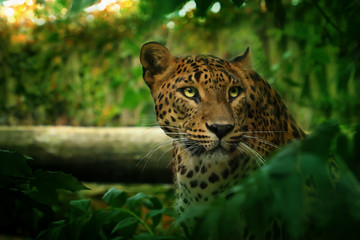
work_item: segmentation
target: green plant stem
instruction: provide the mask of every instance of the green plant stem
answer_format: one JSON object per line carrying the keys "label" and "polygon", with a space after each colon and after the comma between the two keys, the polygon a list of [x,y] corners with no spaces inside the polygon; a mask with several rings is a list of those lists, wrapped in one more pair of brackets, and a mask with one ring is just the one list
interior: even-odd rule
{"label": "green plant stem", "polygon": [[149,225],[141,219],[141,218],[131,211],[127,209],[122,209],[123,211],[128,213],[138,220],[146,229],[151,235],[155,235],[154,234]]}

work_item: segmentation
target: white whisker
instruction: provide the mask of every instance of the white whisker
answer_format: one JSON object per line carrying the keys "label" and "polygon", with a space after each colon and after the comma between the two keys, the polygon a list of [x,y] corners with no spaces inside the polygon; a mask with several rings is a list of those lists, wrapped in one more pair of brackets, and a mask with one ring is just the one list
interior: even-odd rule
{"label": "white whisker", "polygon": [[248,138],[254,139],[262,143],[266,144],[275,148],[279,148],[278,146],[268,141],[262,139],[258,137],[250,136],[246,135],[242,135],[243,137]]}
{"label": "white whisker", "polygon": [[[144,162],[144,165],[142,170],[143,172],[148,162],[156,152],[162,148],[164,148],[169,145],[172,145],[173,140],[171,139],[169,139],[155,145],[153,149],[144,156],[136,165],[137,166]],[[158,160],[159,161],[168,151],[172,149],[172,146],[171,147],[171,148],[165,151]]]}
{"label": "white whisker", "polygon": [[274,130],[276,131],[270,130],[264,130],[260,131],[252,131],[240,132],[243,133],[281,133],[288,132],[288,131]]}
{"label": "white whisker", "polygon": [[[254,159],[261,161],[259,162],[263,165],[265,165],[265,161],[261,155],[252,148],[245,143],[244,142],[240,142],[240,145],[238,146],[241,146],[250,153],[257,158]],[[260,163],[259,166],[261,166]]]}
{"label": "white whisker", "polygon": [[188,135],[185,133],[178,133],[168,132],[164,132],[168,135],[176,135],[174,136],[179,135]]}
{"label": "white whisker", "polygon": [[169,129],[181,130],[181,128],[179,127],[172,126],[158,125],[161,127]]}

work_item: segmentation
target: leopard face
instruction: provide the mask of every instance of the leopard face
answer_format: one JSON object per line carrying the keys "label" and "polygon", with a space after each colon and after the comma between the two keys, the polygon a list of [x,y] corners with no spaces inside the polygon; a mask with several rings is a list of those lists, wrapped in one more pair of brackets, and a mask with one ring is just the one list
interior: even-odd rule
{"label": "leopard face", "polygon": [[278,95],[249,65],[249,49],[231,61],[227,61],[211,56],[199,56],[177,57],[172,56],[167,48],[157,43],[148,43],[143,46],[140,59],[143,66],[143,77],[150,89],[154,100],[157,119],[164,132],[174,139],[176,143],[182,145],[190,156],[219,161],[228,161],[240,155],[254,155],[265,156],[279,145],[284,144],[293,139],[304,136],[304,134],[290,116],[287,109]]}

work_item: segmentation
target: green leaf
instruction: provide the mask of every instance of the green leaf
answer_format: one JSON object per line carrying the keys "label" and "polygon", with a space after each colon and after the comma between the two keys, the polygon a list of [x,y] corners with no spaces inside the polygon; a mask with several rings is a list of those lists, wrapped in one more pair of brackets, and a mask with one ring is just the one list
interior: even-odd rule
{"label": "green leaf", "polygon": [[68,15],[71,14],[76,14],[83,10],[83,9],[88,7],[99,1],[100,0],[72,0]]}
{"label": "green leaf", "polygon": [[127,193],[121,190],[112,187],[105,193],[102,199],[108,204],[106,205],[112,206],[110,207],[121,208],[125,203],[128,195],[127,194]]}
{"label": "green leaf", "polygon": [[152,218],[153,223],[151,227],[153,228],[151,229],[155,229],[156,227],[160,222],[163,214],[174,217],[174,218],[178,216],[177,215],[176,213],[173,209],[167,208],[163,208],[161,209],[156,209],[149,211],[146,215],[145,219]]}
{"label": "green leaf", "polygon": [[21,177],[27,177],[31,174],[32,170],[31,169],[28,165],[28,160],[31,158],[26,157],[19,153],[14,152],[5,150],[0,150],[0,176]]}
{"label": "green leaf", "polygon": [[307,140],[302,143],[302,151],[307,152],[311,152],[318,155],[323,157],[326,158],[328,157],[329,149],[333,140],[334,136],[339,133],[339,126],[335,123],[331,122],[329,123],[325,123],[321,125],[316,128],[313,134],[309,135],[306,139]]}
{"label": "green leaf", "polygon": [[[110,226],[110,228],[117,223],[123,218],[127,215],[122,212],[116,211],[118,209],[113,209],[110,211],[107,209],[101,209],[93,211],[92,210],[91,219],[84,225],[83,225],[81,233],[81,238],[79,239],[104,239],[104,227],[109,228]],[[122,218],[118,218],[121,213]]]}
{"label": "green leaf", "polygon": [[72,175],[61,172],[53,172],[41,170],[36,170],[33,175],[33,176],[30,180],[30,186],[34,188],[26,192],[26,194],[35,200],[43,203],[50,204],[57,203],[58,199],[57,189],[62,189],[70,191],[75,191],[84,190],[88,189],[74,177]]}
{"label": "green leaf", "polygon": [[58,197],[57,193],[55,189],[50,189],[44,190],[43,188],[40,192],[36,189],[31,189],[33,190],[24,191],[24,194],[27,196],[40,203],[47,204],[53,204],[58,203]]}
{"label": "green leaf", "polygon": [[136,206],[140,204],[139,203],[146,199],[149,199],[149,196],[141,192],[131,197],[126,200],[126,207],[130,209],[132,209]]}
{"label": "green leaf", "polygon": [[28,179],[24,178],[16,178],[8,176],[4,176],[0,175],[0,187],[7,189],[15,188],[23,190],[29,190]]}
{"label": "green leaf", "polygon": [[297,158],[293,157],[297,155],[297,149],[299,148],[300,144],[299,142],[295,142],[283,148],[281,152],[278,153],[271,158],[271,164],[269,164],[265,166],[261,169],[266,175],[267,176],[273,180],[283,181],[293,173],[295,169],[295,163],[296,159]]}
{"label": "green leaf", "polygon": [[85,213],[89,212],[90,208],[91,199],[82,199],[80,200],[76,200],[70,201],[71,210],[74,212],[74,215],[81,214],[79,215],[83,215]]}
{"label": "green leaf", "polygon": [[343,160],[347,161],[349,156],[349,148],[350,144],[347,137],[343,134],[342,134],[337,138],[336,145],[336,153],[337,153],[341,156],[342,160]]}
{"label": "green leaf", "polygon": [[79,199],[81,200],[76,200],[70,201],[70,224],[74,222],[83,217],[89,219],[89,215],[90,217],[92,212],[91,205],[91,200],[89,199]]}
{"label": "green leaf", "polygon": [[112,233],[113,234],[117,231],[130,226],[138,223],[138,221],[135,217],[129,216],[131,217],[128,217],[122,220],[113,228]]}
{"label": "green leaf", "polygon": [[194,205],[189,208],[185,213],[185,214],[180,215],[180,217],[175,220],[173,224],[176,226],[182,225],[187,223],[187,222],[191,221],[195,218],[200,216],[204,216],[211,208],[211,205],[209,204],[203,204],[199,205]]}
{"label": "green leaf", "polygon": [[60,239],[64,239],[63,233],[63,229],[67,226],[67,224],[65,220],[58,220],[60,221],[52,222],[50,225],[48,229],[41,231],[38,235],[36,239],[51,239],[55,240]]}
{"label": "green leaf", "polygon": [[149,218],[153,219],[152,220],[152,224],[151,228],[154,229],[155,229],[158,224],[160,223],[164,209],[155,209],[157,210],[152,210],[146,214],[146,219]]}
{"label": "green leaf", "polygon": [[88,190],[89,189],[80,182],[74,177],[72,175],[61,172],[55,172],[40,170],[36,170],[34,173],[34,179],[30,181],[32,185],[38,187],[36,188],[40,191],[46,191],[51,189],[55,190],[56,189],[62,189],[70,191]]}
{"label": "green leaf", "polygon": [[232,0],[232,1],[237,7],[241,7],[246,0]]}
{"label": "green leaf", "polygon": [[155,197],[150,197],[152,198],[146,199],[144,201],[144,205],[149,209],[160,209],[162,208],[162,204],[160,200],[159,199]]}
{"label": "green leaf", "polygon": [[81,234],[83,231],[84,226],[90,221],[93,215],[93,211],[91,207],[91,203],[90,199],[83,199],[79,200],[76,200],[70,201],[69,225],[71,226],[69,234],[71,235],[73,239],[80,239]]}
{"label": "green leaf", "polygon": [[154,216],[162,215],[165,211],[167,209],[157,209],[149,211],[146,215],[146,219],[149,218],[156,217]]}

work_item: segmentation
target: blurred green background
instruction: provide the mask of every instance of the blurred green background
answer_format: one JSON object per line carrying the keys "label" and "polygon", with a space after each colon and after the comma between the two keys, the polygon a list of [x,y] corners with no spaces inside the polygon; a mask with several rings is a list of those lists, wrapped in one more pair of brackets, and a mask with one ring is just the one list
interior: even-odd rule
{"label": "blurred green background", "polygon": [[142,44],[149,41],[158,41],[166,45],[174,55],[211,54],[230,60],[250,46],[254,69],[278,91],[297,120],[307,131],[326,119],[333,118],[344,124],[352,124],[360,121],[360,34],[359,1],[291,0],[232,0],[208,1],[204,0],[190,1],[176,0],[172,1],[150,0],[36,0],[0,1],[0,125],[63,125],[86,126],[142,126],[155,125],[152,98],[142,79],[142,72],[138,57]]}

